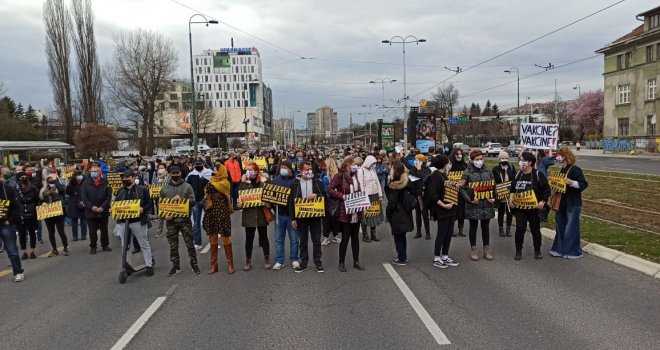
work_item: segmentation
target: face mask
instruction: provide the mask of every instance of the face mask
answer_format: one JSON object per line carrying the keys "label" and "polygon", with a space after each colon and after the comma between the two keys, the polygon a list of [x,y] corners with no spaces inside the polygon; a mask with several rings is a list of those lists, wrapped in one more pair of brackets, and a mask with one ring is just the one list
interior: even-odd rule
{"label": "face mask", "polygon": [[476,160],[474,161],[473,162],[474,166],[479,169],[483,167],[484,161],[482,160]]}
{"label": "face mask", "polygon": [[462,155],[456,155],[455,158],[457,161],[461,161],[462,159]]}
{"label": "face mask", "polygon": [[256,172],[255,172],[251,170],[247,170],[246,173],[246,174],[248,178],[252,178],[256,177]]}
{"label": "face mask", "polygon": [[298,158],[298,162],[303,162],[304,160],[304,158],[298,157],[297,160]]}
{"label": "face mask", "polygon": [[140,180],[136,178],[134,181],[135,185],[139,185],[140,181]]}
{"label": "face mask", "polygon": [[288,176],[289,174],[289,170],[287,168],[284,168],[280,169],[280,175],[283,176]]}
{"label": "face mask", "polygon": [[529,165],[529,162],[527,161],[521,161],[520,160],[519,165],[521,169],[521,170],[525,170]]}
{"label": "face mask", "polygon": [[356,173],[359,167],[356,165],[352,165],[351,167],[351,171],[352,173]]}
{"label": "face mask", "polygon": [[501,161],[500,164],[502,167],[507,167],[508,165],[508,161]]}
{"label": "face mask", "polygon": [[563,164],[564,159],[565,158],[561,156],[557,156],[556,158],[556,162],[561,164],[562,162]]}
{"label": "face mask", "polygon": [[32,177],[33,175],[37,175],[35,174],[34,174],[30,171],[31,172],[26,172],[26,176],[28,177]]}
{"label": "face mask", "polygon": [[54,186],[55,188],[55,183],[54,182],[50,182],[48,183],[49,187],[53,188]]}
{"label": "face mask", "polygon": [[171,178],[172,181],[177,182],[181,179],[181,176],[179,175],[176,176],[172,175]]}
{"label": "face mask", "polygon": [[8,173],[6,174],[2,177],[6,180],[7,180],[11,179],[12,175],[11,173]]}
{"label": "face mask", "polygon": [[123,180],[123,182],[124,186],[128,187],[132,185],[135,182],[131,179],[127,179]]}
{"label": "face mask", "polygon": [[305,177],[307,179],[311,179],[313,176],[313,171],[311,170],[307,170],[302,173],[303,177]]}
{"label": "face mask", "polygon": [[83,180],[83,176],[82,175],[78,175],[77,177],[76,175],[76,180],[81,181]]}
{"label": "face mask", "polygon": [[93,173],[90,173],[91,178],[93,179],[97,179],[99,176],[100,175],[96,172],[91,172]]}
{"label": "face mask", "polygon": [[165,173],[165,169],[159,169],[158,172],[159,175],[164,175]]}
{"label": "face mask", "polygon": [[199,172],[200,172],[205,168],[202,166],[196,166],[195,169],[196,170]]}

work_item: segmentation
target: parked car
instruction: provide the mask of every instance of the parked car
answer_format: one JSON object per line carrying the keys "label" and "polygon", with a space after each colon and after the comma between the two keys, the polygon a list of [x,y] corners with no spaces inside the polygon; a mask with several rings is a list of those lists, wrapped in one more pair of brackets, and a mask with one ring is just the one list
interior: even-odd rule
{"label": "parked car", "polygon": [[463,143],[455,143],[452,145],[452,149],[454,149],[458,148],[462,150],[464,155],[468,155],[470,152],[470,147],[467,145]]}
{"label": "parked car", "polygon": [[506,147],[505,151],[509,154],[510,157],[519,157],[521,149],[519,146],[511,145],[507,147]]}
{"label": "parked car", "polygon": [[496,143],[488,142],[481,150],[481,151],[484,155],[485,156],[490,156],[497,157],[502,150],[502,146],[500,143]]}

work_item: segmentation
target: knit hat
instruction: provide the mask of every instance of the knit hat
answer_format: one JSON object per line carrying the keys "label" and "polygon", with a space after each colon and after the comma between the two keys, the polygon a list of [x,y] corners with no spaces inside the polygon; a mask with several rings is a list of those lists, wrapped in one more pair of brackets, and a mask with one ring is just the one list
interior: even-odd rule
{"label": "knit hat", "polygon": [[415,160],[416,159],[422,162],[426,162],[427,161],[427,157],[423,154],[418,154],[415,156]]}
{"label": "knit hat", "polygon": [[498,158],[500,161],[504,159],[509,159],[509,156],[507,152],[503,151],[501,151],[498,156]]}

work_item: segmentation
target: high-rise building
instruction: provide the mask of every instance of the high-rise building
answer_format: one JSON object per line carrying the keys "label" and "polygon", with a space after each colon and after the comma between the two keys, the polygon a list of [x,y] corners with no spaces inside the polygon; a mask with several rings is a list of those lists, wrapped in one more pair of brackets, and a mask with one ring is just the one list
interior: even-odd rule
{"label": "high-rise building", "polygon": [[337,132],[338,128],[337,117],[337,113],[333,111],[332,107],[326,105],[319,108],[313,113],[307,113],[308,123],[308,127],[310,134],[317,136],[324,137],[327,132],[333,133]]}
{"label": "high-rise building", "polygon": [[307,126],[306,128],[308,132],[314,134],[316,129],[317,129],[317,116],[315,112],[309,112],[311,113],[307,113]]}

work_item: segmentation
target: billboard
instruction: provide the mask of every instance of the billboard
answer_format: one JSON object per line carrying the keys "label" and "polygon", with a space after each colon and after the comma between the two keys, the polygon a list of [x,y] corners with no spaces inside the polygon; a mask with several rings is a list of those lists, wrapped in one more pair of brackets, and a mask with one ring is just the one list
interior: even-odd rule
{"label": "billboard", "polygon": [[181,111],[183,112],[178,112],[177,117],[177,122],[180,128],[186,129],[190,129],[191,125],[191,121],[190,114],[189,112],[185,112]]}
{"label": "billboard", "polygon": [[393,152],[395,144],[395,123],[381,123],[379,131],[379,141],[381,148],[387,152]]}
{"label": "billboard", "polygon": [[[415,147],[419,149],[421,153],[427,153],[430,147],[436,147],[436,126],[434,109],[426,109],[420,108],[415,115]],[[411,113],[412,118],[413,113]]]}

